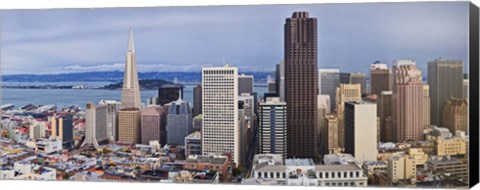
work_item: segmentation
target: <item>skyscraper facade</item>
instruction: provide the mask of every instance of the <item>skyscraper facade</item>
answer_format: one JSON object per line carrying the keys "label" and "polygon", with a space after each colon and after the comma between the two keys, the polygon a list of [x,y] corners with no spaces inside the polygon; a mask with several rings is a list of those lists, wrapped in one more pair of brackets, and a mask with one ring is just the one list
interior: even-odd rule
{"label": "skyscraper facade", "polygon": [[319,79],[318,77],[319,83],[319,94],[324,95],[329,95],[330,97],[331,102],[330,109],[331,112],[335,111],[335,105],[336,99],[335,101],[336,95],[336,88],[339,87],[340,83],[340,71],[337,69],[319,69]]}
{"label": "skyscraper facade", "polygon": [[118,140],[118,113],[120,109],[121,105],[121,103],[114,100],[103,100],[101,101],[100,101],[96,108],[97,110],[97,114],[96,116],[97,120],[103,121],[106,123],[106,127],[107,135],[110,141],[113,142]]}
{"label": "skyscraper facade", "polygon": [[317,53],[317,19],[308,16],[308,12],[294,12],[291,18],[287,18],[284,26],[285,34],[285,49],[284,53],[285,59],[285,79],[286,91],[287,113],[287,153],[288,157],[305,157],[314,158],[318,152],[316,140],[317,140],[317,100],[318,86]]}
{"label": "skyscraper facade", "polygon": [[400,142],[410,140],[423,140],[423,130],[425,125],[424,116],[424,100],[422,78],[422,73],[416,66],[415,62],[412,60],[395,60],[393,67],[393,105],[393,124],[395,128],[394,132],[395,142]]}
{"label": "skyscraper facade", "polygon": [[327,114],[323,119],[323,120],[322,135],[321,142],[322,140],[321,147],[321,151],[322,155],[340,152],[340,147],[338,143],[339,142],[338,137],[339,137],[338,132],[338,121],[337,116],[332,114]]}
{"label": "skyscraper facade", "polygon": [[428,129],[430,127],[431,123],[431,110],[430,112],[431,106],[430,107],[431,100],[429,94],[429,86],[428,84],[424,84],[423,87],[423,109],[424,125],[424,129]]}
{"label": "skyscraper facade", "polygon": [[392,76],[391,71],[386,64],[381,63],[378,61],[371,64],[370,69],[370,94],[373,94],[380,95],[382,91],[391,91],[392,87]]}
{"label": "skyscraper facade", "polygon": [[183,86],[178,84],[173,84],[169,85],[162,85],[158,90],[158,105],[164,106],[164,105],[177,100],[180,98],[184,99],[183,98]]}
{"label": "skyscraper facade", "polygon": [[130,27],[128,43],[128,48],[125,67],[123,83],[121,99],[121,108],[136,108],[141,109],[141,104],[140,89],[139,85],[138,76],[135,53],[133,35],[133,29]]}
{"label": "skyscraper facade", "polygon": [[450,97],[459,98],[464,98],[463,91],[463,61],[459,60],[452,60],[436,59],[433,61],[428,62],[428,83],[430,88],[431,106],[431,123],[438,126],[443,127],[442,119],[441,118],[443,113],[444,107],[447,101]]}
{"label": "skyscraper facade", "polygon": [[340,85],[336,90],[336,107],[337,111],[338,127],[338,141],[339,139],[338,145],[342,148],[344,148],[345,138],[345,127],[344,112],[344,108],[345,102],[356,101],[360,101],[361,99],[361,91],[360,84],[340,84]]}
{"label": "skyscraper facade", "polygon": [[317,115],[318,113],[317,122],[317,136],[320,138],[317,138],[317,145],[321,153],[322,148],[321,144],[323,143],[322,141],[323,137],[321,133],[322,133],[324,124],[324,119],[327,114],[330,114],[330,97],[327,95],[317,95],[318,99],[317,104],[317,110],[318,108]]}
{"label": "skyscraper facade", "polygon": [[281,154],[284,158],[287,154],[287,105],[285,102],[281,102],[277,96],[276,98],[270,98],[265,102],[260,102],[260,106],[259,139],[259,145],[258,149],[260,154]]}
{"label": "skyscraper facade", "polygon": [[[82,142],[82,146],[89,145],[94,146],[97,148],[100,146],[98,141],[97,140],[96,136],[97,132],[97,128],[96,123],[97,123],[96,116],[96,106],[92,103],[87,103],[85,111],[85,139],[83,143]],[[105,138],[106,136],[106,129],[105,131]]]}
{"label": "skyscraper facade", "polygon": [[280,101],[285,101],[285,63],[283,60],[278,64],[276,65],[275,78],[276,90],[277,94],[280,99]]}
{"label": "skyscraper facade", "polygon": [[193,88],[193,102],[194,106],[193,110],[193,115],[196,116],[200,114],[202,114],[202,87],[200,83]]}
{"label": "skyscraper facade", "polygon": [[141,137],[141,123],[141,100],[137,69],[133,37],[133,31],[130,27],[129,35],[127,56],[125,68],[121,100],[121,108],[118,114],[118,140],[127,142],[136,143],[140,143]]}
{"label": "skyscraper facade", "polygon": [[254,76],[252,75],[247,75],[243,74],[238,76],[238,95],[245,93],[251,94],[253,91]]}
{"label": "skyscraper facade", "polygon": [[468,134],[468,102],[466,99],[450,98],[449,98],[446,103],[443,113],[444,126],[449,129],[452,134],[455,134],[455,131],[458,130],[462,131]]}
{"label": "skyscraper facade", "polygon": [[339,74],[340,78],[340,84],[360,84],[361,92],[362,95],[366,95],[366,74],[364,73],[358,72],[355,72],[351,73],[341,73]]}
{"label": "skyscraper facade", "polygon": [[353,156],[361,163],[365,161],[376,161],[378,152],[377,147],[377,120],[376,105],[368,102],[346,102],[345,105],[345,153],[351,154]]}
{"label": "skyscraper facade", "polygon": [[160,144],[163,145],[165,144],[166,137],[162,137],[162,128],[166,128],[165,127],[167,121],[166,116],[166,111],[160,106],[150,106],[142,110],[141,121],[141,140],[142,144],[149,144],[150,141],[159,141]]}
{"label": "skyscraper facade", "polygon": [[354,73],[350,73],[350,84],[360,84],[361,91],[361,95],[363,96],[367,94],[366,87],[367,83],[366,82],[366,74],[361,72],[352,72]]}
{"label": "skyscraper facade", "polygon": [[62,141],[62,145],[64,149],[71,149],[74,147],[73,132],[73,119],[71,115],[65,116],[61,116],[53,115],[55,116],[51,116],[49,120],[51,121],[52,132],[51,137],[53,139],[57,139]]}
{"label": "skyscraper facade", "polygon": [[170,103],[170,107],[168,111],[167,120],[167,144],[171,144],[184,145],[185,137],[193,132],[193,116],[191,108],[188,102],[181,99],[177,99],[179,100]]}
{"label": "skyscraper facade", "polygon": [[390,142],[394,141],[392,123],[387,123],[392,121],[393,110],[392,103],[393,92],[391,91],[382,91],[380,95],[378,96],[377,107],[377,116],[379,117],[380,121],[380,141],[383,142]]}
{"label": "skyscraper facade", "polygon": [[119,131],[118,140],[123,142],[136,143],[140,143],[141,139],[141,113],[140,109],[136,108],[122,108],[118,113],[118,129]]}
{"label": "skyscraper facade", "polygon": [[233,157],[234,163],[240,163],[239,152],[240,143],[239,140],[240,131],[238,125],[238,68],[226,65],[222,67],[208,67],[202,69],[202,91],[203,103],[202,138],[202,151],[204,155],[210,155],[230,153]]}

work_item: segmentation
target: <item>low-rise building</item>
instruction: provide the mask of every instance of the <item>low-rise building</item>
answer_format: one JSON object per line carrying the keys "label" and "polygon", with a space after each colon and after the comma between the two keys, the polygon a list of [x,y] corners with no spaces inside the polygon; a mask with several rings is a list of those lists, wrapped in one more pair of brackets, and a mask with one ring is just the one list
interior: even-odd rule
{"label": "low-rise building", "polygon": [[358,165],[354,163],[334,165],[315,165],[312,159],[286,159],[284,163],[282,160],[282,156],[278,154],[262,154],[254,156],[254,163],[250,180],[246,179],[248,183],[259,184],[280,184],[291,185],[314,186],[367,186],[367,176],[364,175],[362,170]]}
{"label": "low-rise building", "polygon": [[218,174],[221,180],[226,180],[228,177],[229,165],[230,161],[228,157],[227,156],[219,155],[214,156],[194,155],[190,155],[183,163],[183,169],[187,170],[200,171],[207,171],[205,170],[218,172]]}
{"label": "low-rise building", "polygon": [[386,173],[387,171],[387,163],[384,161],[365,161],[362,166],[362,168],[365,174],[370,177],[376,173]]}
{"label": "low-rise building", "polygon": [[389,159],[388,158],[387,166],[387,170],[388,174],[389,184],[396,184],[401,180],[415,180],[416,178],[416,166],[415,159],[413,156],[405,155],[401,155],[397,156],[394,156]]}
{"label": "low-rise building", "polygon": [[420,148],[409,148],[407,152],[408,155],[414,157],[416,165],[419,166],[424,166],[426,161],[428,160],[429,156]]}
{"label": "low-rise building", "polygon": [[440,174],[448,176],[454,176],[465,181],[468,181],[468,162],[467,160],[463,160],[445,157],[441,158],[435,158],[426,162],[427,170],[432,172],[436,174]]}
{"label": "low-rise building", "polygon": [[187,157],[187,158],[191,155],[201,155],[202,153],[201,133],[202,132],[197,131],[185,137],[185,157]]}

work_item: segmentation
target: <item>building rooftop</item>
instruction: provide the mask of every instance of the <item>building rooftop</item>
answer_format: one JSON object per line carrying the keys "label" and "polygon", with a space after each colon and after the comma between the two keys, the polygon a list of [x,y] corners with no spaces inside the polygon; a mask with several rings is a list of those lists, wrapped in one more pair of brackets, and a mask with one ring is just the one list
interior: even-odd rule
{"label": "building rooftop", "polygon": [[185,139],[196,139],[201,140],[201,132],[197,131],[195,132],[194,132],[185,137]]}
{"label": "building rooftop", "polygon": [[356,163],[354,164],[360,165],[360,163],[350,154],[327,154],[329,155],[324,155],[324,160],[325,165],[347,165],[351,163]]}
{"label": "building rooftop", "polygon": [[348,171],[361,170],[361,169],[358,165],[354,164],[350,163],[352,164],[342,165],[315,165],[315,170],[318,171]]}
{"label": "building rooftop", "polygon": [[313,159],[286,159],[285,161],[285,165],[288,166],[313,166],[315,165],[313,161]]}

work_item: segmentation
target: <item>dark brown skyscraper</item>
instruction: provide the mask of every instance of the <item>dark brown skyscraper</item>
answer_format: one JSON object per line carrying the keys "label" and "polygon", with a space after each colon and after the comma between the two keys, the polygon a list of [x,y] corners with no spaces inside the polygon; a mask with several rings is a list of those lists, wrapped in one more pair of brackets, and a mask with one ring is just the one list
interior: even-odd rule
{"label": "dark brown skyscraper", "polygon": [[308,12],[294,12],[292,17],[286,19],[285,30],[285,50],[284,54],[285,58],[285,76],[287,111],[287,157],[293,157],[314,158],[317,154],[317,146],[315,142],[317,141],[317,99],[318,85],[317,62],[317,19],[309,17]]}

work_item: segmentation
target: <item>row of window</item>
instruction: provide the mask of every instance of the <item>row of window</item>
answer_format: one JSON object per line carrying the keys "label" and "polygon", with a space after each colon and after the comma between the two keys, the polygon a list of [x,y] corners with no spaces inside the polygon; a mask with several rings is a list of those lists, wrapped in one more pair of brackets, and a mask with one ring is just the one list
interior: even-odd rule
{"label": "row of window", "polygon": [[[362,177],[360,171],[346,171],[340,172],[342,171],[339,171],[335,172],[316,172],[316,177],[320,178],[320,179],[324,178],[326,179],[345,178],[357,178]],[[281,179],[280,175],[282,178],[286,178],[286,173],[284,172],[257,172],[257,176],[261,178]]]}

